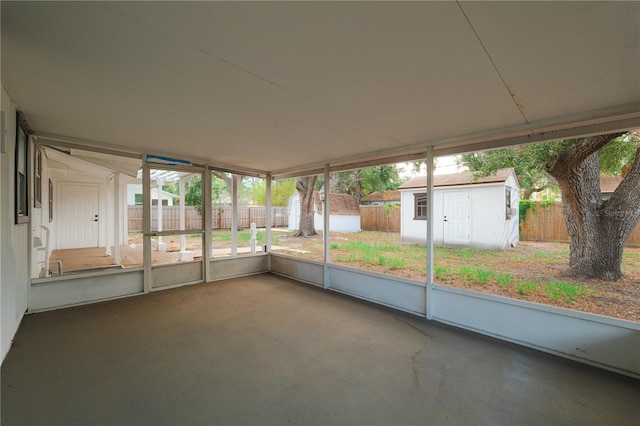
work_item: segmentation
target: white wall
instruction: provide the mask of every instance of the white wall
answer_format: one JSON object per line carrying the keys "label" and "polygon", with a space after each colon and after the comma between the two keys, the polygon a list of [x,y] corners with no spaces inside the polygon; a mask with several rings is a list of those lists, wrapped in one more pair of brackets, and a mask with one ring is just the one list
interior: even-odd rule
{"label": "white wall", "polygon": [[[337,232],[361,232],[361,219],[360,215],[340,215],[330,214],[330,231]],[[299,194],[295,193],[289,198],[288,207],[288,230],[293,231],[299,229],[300,209]],[[324,229],[324,222],[323,215],[317,213],[317,208],[314,204],[314,226],[316,230],[320,231]]]}
{"label": "white wall", "polygon": [[[4,114],[5,129],[4,138],[5,152],[0,154],[0,285],[1,349],[3,361],[10,348],[12,340],[27,308],[27,304],[29,281],[29,241],[30,223],[16,225],[14,216],[15,154],[16,119],[16,110],[3,86],[1,98],[1,109]],[[30,199],[31,212],[33,212],[33,201]]]}
{"label": "white wall", "polygon": [[[500,183],[496,184],[481,184],[434,188],[433,198],[434,210],[434,245],[444,245],[444,191],[468,191],[470,196],[469,206],[470,210],[470,220],[469,224],[470,240],[469,246],[480,248],[503,250],[518,243],[518,215],[516,214],[508,221],[505,217],[505,184]],[[416,243],[426,243],[426,220],[414,220],[414,193],[426,192],[422,189],[401,190],[401,238],[403,242]],[[512,186],[512,206],[517,208],[519,200],[517,185],[516,181],[508,181],[507,185]]]}
{"label": "white wall", "polygon": [[[337,232],[361,232],[361,217],[358,215],[330,215],[330,231]],[[314,212],[314,226],[316,230],[323,230],[324,226],[324,222],[323,215]]]}

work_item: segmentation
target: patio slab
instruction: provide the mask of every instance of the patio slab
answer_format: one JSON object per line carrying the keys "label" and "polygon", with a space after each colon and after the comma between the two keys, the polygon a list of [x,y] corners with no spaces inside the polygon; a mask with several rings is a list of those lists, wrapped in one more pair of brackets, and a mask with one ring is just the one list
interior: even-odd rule
{"label": "patio slab", "polygon": [[2,425],[23,424],[181,424],[618,424],[637,424],[640,419],[640,385],[639,381],[436,323],[269,274],[155,292],[148,295],[27,316],[22,323],[1,371]]}

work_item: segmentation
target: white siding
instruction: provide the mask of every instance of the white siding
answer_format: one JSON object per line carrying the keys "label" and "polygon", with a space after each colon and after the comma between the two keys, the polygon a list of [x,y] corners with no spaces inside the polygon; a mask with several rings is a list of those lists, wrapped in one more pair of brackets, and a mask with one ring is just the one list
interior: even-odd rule
{"label": "white siding", "polygon": [[[1,102],[5,125],[4,144],[6,151],[0,155],[0,273],[1,309],[0,313],[1,325],[1,348],[3,361],[9,349],[14,336],[27,308],[27,303],[29,280],[29,268],[28,264],[29,250],[29,239],[30,223],[16,225],[14,215],[14,193],[15,175],[14,168],[16,111],[3,86]],[[30,212],[33,212],[33,201],[30,200]]]}
{"label": "white siding", "polygon": [[[469,221],[470,246],[474,247],[501,250],[517,245],[519,240],[518,231],[519,221],[517,211],[519,200],[519,187],[514,177],[510,176],[506,183],[501,183],[466,185],[434,188],[433,200],[434,208],[434,245],[444,245],[444,200],[443,195],[445,191],[464,191],[468,193],[470,198]],[[401,191],[401,238],[403,242],[414,243],[426,243],[426,220],[414,220],[414,194],[424,192],[426,189],[410,189]],[[511,187],[512,207],[516,208],[516,212],[510,220],[506,220],[505,187]]]}

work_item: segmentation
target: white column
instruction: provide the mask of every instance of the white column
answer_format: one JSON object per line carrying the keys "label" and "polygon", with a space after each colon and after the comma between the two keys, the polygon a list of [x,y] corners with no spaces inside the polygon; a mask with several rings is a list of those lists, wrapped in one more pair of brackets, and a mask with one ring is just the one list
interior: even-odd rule
{"label": "white column", "polygon": [[204,173],[202,180],[202,188],[203,192],[202,196],[203,204],[204,237],[203,246],[203,263],[205,282],[210,280],[211,273],[209,267],[211,262],[210,261],[212,257],[212,214],[211,171],[206,167]]}
{"label": "white column", "polygon": [[330,281],[328,264],[330,259],[330,245],[329,243],[330,231],[330,176],[329,165],[327,163],[324,168],[324,184],[325,192],[324,190],[323,221],[323,236],[324,258],[324,288],[326,289],[330,288]]}
{"label": "white column", "polygon": [[112,175],[106,178],[106,218],[105,216],[106,224],[106,241],[105,256],[112,256],[112,251],[111,249],[113,241],[113,230],[112,226],[113,218],[109,216],[113,210],[112,206],[113,204],[113,191],[110,180],[114,179]]}
{"label": "white column", "polygon": [[120,191],[120,180],[119,178],[120,174],[116,172],[113,178],[113,210],[114,224],[113,228],[114,254],[113,265],[121,265],[121,256],[120,252],[121,240],[121,227],[120,218],[121,220],[120,209],[121,196]]}
{"label": "white column", "polygon": [[231,236],[231,255],[233,256],[237,255],[237,230],[239,222],[238,194],[238,185],[240,176],[233,174],[231,179],[232,185],[231,191],[232,205]]}
{"label": "white column", "polygon": [[271,194],[271,187],[272,181],[271,174],[268,173],[266,176],[266,183],[265,187],[266,193],[265,219],[266,241],[266,251],[267,253],[271,251],[272,238],[271,227],[272,217]]}
{"label": "white column", "polygon": [[[163,230],[163,218],[162,214],[163,212],[162,205],[163,193],[162,188],[164,184],[164,179],[156,179],[158,199],[157,204],[157,220],[158,224],[157,228],[158,232]],[[166,251],[166,245],[163,241],[163,236],[158,236],[157,250],[162,252]]]}
{"label": "white column", "polygon": [[151,193],[151,188],[150,169],[145,163],[143,166],[143,181],[142,185],[143,195],[143,248],[144,260],[143,264],[144,268],[144,292],[146,293],[150,292],[152,284],[151,273],[152,260],[151,245]]}
{"label": "white column", "polygon": [[[180,207],[179,211],[180,217],[180,230],[184,231],[186,227],[185,196],[185,179],[182,175],[179,180]],[[182,234],[180,237],[180,244],[179,261],[193,261],[193,251],[186,251],[186,235]]]}
{"label": "white column", "polygon": [[426,263],[426,302],[425,306],[427,319],[432,319],[433,315],[432,308],[432,294],[434,271],[434,260],[433,251],[434,247],[433,242],[433,231],[434,227],[433,220],[434,215],[433,200],[433,174],[434,168],[433,147],[429,145],[426,157],[427,168],[427,186],[426,191],[427,213],[427,241],[426,248],[427,252]]}

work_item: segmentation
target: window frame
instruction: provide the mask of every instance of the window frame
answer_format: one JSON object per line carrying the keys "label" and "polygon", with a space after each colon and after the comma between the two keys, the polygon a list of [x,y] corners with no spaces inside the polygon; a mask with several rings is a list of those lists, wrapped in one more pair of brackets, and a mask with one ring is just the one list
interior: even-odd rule
{"label": "window frame", "polygon": [[505,212],[506,210],[505,220],[510,220],[512,217],[512,211],[511,207],[512,205],[511,188],[507,187],[505,187]]}
{"label": "window frame", "polygon": [[16,113],[16,141],[15,148],[14,201],[15,224],[20,224],[29,223],[30,219],[29,180],[29,128],[24,118],[20,112]]}
{"label": "window frame", "polygon": [[428,213],[427,206],[428,208],[427,201],[427,195],[425,191],[421,193],[413,193],[414,199],[414,215],[413,220],[427,220],[427,211]]}
{"label": "window frame", "polygon": [[35,146],[34,151],[34,208],[42,208],[42,154],[39,148]]}

